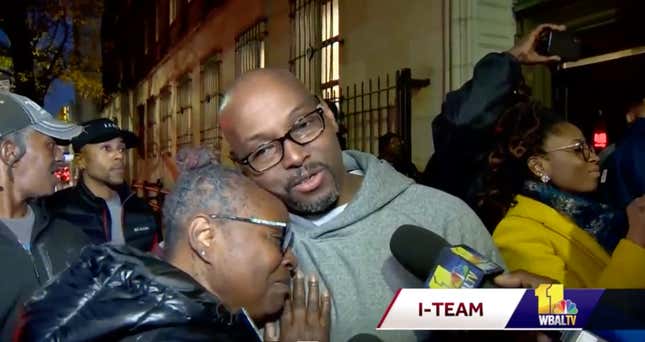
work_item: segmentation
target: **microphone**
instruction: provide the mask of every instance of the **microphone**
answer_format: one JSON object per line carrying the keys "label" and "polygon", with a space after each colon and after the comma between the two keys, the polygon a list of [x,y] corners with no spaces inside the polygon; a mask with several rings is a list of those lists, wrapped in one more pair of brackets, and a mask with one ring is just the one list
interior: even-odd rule
{"label": "microphone", "polygon": [[502,267],[487,259],[476,251],[465,245],[451,246],[445,239],[426,229],[411,225],[403,225],[394,232],[390,241],[390,250],[400,264],[424,283],[429,288],[463,288],[496,287],[493,282],[494,277],[504,272]]}

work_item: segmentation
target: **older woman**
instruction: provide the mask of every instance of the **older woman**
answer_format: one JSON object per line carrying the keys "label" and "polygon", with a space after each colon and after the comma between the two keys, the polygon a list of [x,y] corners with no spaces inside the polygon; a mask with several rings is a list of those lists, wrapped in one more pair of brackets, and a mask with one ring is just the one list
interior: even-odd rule
{"label": "older woman", "polygon": [[490,169],[486,179],[488,189],[482,196],[480,204],[489,217],[502,218],[492,235],[510,270],[520,269],[553,279],[569,287],[645,288],[645,276],[641,270],[645,259],[645,198],[638,199],[628,208],[629,223],[624,218],[624,213],[611,211],[608,207],[590,200],[586,195],[596,189],[599,176],[598,158],[576,126],[559,118],[547,109],[533,102],[524,102],[514,106],[499,119],[496,129],[498,147],[490,154]]}
{"label": "older woman", "polygon": [[[166,199],[163,210],[166,235],[163,260],[124,247],[98,246],[85,249],[80,261],[61,274],[55,281],[36,294],[26,306],[23,327],[20,332],[19,340],[85,341],[90,340],[159,341],[251,341],[260,339],[254,324],[261,325],[283,311],[292,318],[281,326],[282,340],[299,339],[328,340],[330,302],[328,294],[318,298],[317,282],[310,283],[309,309],[305,307],[303,278],[299,276],[290,297],[290,282],[297,265],[290,248],[291,237],[287,210],[281,202],[237,172],[212,163],[198,154],[184,159],[180,166],[187,170],[181,173],[173,190]],[[303,331],[294,318],[309,327],[306,335],[295,334]],[[303,311],[307,314],[305,318],[290,313]]]}

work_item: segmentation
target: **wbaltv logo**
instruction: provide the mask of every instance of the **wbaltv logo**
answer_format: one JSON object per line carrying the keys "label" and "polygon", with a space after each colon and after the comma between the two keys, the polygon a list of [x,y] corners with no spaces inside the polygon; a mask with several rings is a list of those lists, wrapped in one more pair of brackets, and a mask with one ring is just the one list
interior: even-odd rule
{"label": "wbaltv logo", "polygon": [[564,286],[561,284],[544,284],[539,286],[535,290],[535,296],[538,297],[538,317],[540,326],[551,327],[566,327],[575,326],[578,309],[576,305],[573,301],[564,298]]}

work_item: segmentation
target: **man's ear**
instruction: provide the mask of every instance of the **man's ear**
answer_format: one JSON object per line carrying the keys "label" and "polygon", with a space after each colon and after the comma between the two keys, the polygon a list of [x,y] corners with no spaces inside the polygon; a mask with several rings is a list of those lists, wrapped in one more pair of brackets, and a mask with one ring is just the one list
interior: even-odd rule
{"label": "man's ear", "polygon": [[527,165],[529,169],[535,176],[540,177],[544,175],[549,175],[550,170],[550,166],[547,160],[540,156],[532,156],[527,160]]}
{"label": "man's ear", "polygon": [[79,169],[85,169],[87,164],[85,155],[82,153],[77,153],[74,158],[74,162]]}
{"label": "man's ear", "polygon": [[215,232],[209,220],[204,216],[195,216],[189,223],[187,232],[188,236],[188,241],[191,248],[194,252],[202,258],[205,262],[210,263],[208,255],[214,242]]}
{"label": "man's ear", "polygon": [[20,153],[19,148],[16,144],[8,139],[5,139],[0,142],[0,159],[4,165],[10,165],[14,163],[17,159]]}

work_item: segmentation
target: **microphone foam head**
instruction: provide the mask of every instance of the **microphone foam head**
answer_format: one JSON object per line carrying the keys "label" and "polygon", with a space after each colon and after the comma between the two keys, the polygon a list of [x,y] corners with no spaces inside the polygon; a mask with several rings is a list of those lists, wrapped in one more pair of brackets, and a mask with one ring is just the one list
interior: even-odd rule
{"label": "microphone foam head", "polygon": [[396,230],[393,234],[390,241],[390,249],[393,255],[400,264],[419,279],[425,281],[428,275],[435,265],[442,249],[450,245],[444,238],[426,229],[412,225],[403,225]]}

